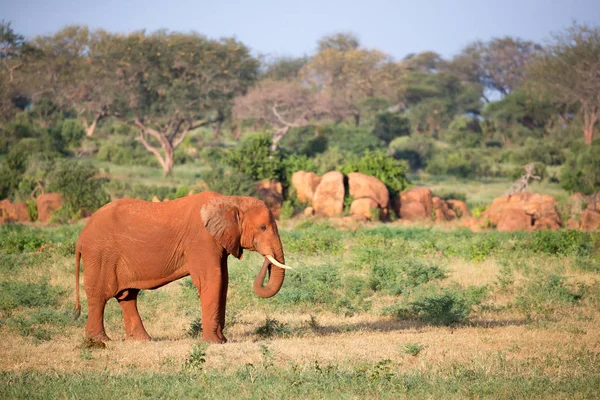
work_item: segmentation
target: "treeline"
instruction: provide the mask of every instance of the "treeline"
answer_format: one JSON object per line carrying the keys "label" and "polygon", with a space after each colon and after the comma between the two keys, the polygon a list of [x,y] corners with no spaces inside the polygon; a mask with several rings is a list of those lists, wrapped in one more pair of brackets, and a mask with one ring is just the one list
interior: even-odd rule
{"label": "treeline", "polygon": [[[545,46],[511,37],[471,43],[448,61],[430,50],[397,60],[377,49],[365,48],[354,35],[341,33],[321,38],[312,57],[266,59],[253,56],[247,46],[234,38],[210,39],[200,34],[162,31],[118,34],[75,25],[52,34],[26,40],[6,22],[0,23],[0,179],[1,197],[27,193],[46,178],[40,163],[85,155],[119,164],[143,164],[159,166],[169,176],[175,164],[198,160],[213,165],[234,165],[237,172],[251,179],[274,178],[285,179],[292,167],[318,171],[358,165],[366,157],[393,165],[392,170],[424,170],[433,174],[475,178],[495,176],[515,177],[525,163],[536,162],[536,173],[545,175],[547,166],[563,166],[558,174],[550,175],[567,189],[588,192],[600,189],[600,148],[593,138],[600,114],[600,28],[575,24],[557,35]],[[224,143],[239,139],[247,131],[267,132],[267,136],[246,140],[232,153],[221,150]],[[243,171],[245,160],[281,163],[277,168],[258,167],[258,172]],[[388,167],[375,164],[368,167],[374,170]]]}

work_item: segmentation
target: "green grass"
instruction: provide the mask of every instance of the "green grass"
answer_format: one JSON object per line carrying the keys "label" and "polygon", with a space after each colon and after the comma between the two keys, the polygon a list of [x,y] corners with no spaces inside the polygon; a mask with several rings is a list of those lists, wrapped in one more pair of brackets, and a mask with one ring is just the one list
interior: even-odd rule
{"label": "green grass", "polygon": [[600,381],[600,350],[596,339],[600,305],[599,233],[565,231],[524,233],[449,231],[439,229],[386,225],[342,231],[326,223],[306,221],[291,229],[280,228],[287,263],[296,268],[287,272],[281,293],[271,299],[260,299],[252,293],[252,282],[262,262],[262,256],[248,251],[242,261],[230,259],[227,325],[225,332],[231,343],[224,346],[196,345],[202,330],[197,291],[189,277],[155,291],[141,291],[139,309],[149,333],[159,341],[147,344],[120,342],[123,320],[117,301],[109,301],[106,312],[107,332],[115,339],[106,350],[80,349],[87,307],[82,295],[83,317],[73,322],[73,248],[83,224],[48,227],[8,225],[0,227],[0,331],[7,345],[1,351],[0,398],[199,398],[342,398],[594,398]]}

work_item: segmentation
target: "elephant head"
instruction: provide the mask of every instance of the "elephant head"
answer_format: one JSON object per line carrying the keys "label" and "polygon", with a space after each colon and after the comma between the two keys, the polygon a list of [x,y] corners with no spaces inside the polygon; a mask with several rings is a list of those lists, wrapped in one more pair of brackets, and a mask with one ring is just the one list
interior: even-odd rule
{"label": "elephant head", "polygon": [[[259,297],[268,298],[277,294],[283,283],[286,269],[292,269],[285,262],[283,249],[274,216],[263,201],[250,197],[239,197],[217,196],[201,208],[201,217],[207,230],[227,252],[240,260],[244,249],[255,251],[265,257],[263,265],[254,282],[254,291]],[[267,285],[263,286],[264,281],[267,271],[269,271],[269,279]]]}

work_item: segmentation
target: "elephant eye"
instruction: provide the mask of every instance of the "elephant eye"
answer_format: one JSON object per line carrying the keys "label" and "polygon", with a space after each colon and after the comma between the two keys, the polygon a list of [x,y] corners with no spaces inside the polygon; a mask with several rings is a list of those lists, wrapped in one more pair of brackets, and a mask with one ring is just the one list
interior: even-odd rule
{"label": "elephant eye", "polygon": [[266,227],[264,224],[259,226],[259,230],[264,231],[266,231]]}

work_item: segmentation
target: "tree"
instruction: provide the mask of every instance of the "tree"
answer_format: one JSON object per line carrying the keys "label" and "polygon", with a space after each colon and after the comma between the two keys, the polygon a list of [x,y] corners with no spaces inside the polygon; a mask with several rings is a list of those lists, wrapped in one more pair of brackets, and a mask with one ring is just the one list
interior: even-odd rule
{"label": "tree", "polygon": [[305,56],[301,57],[277,57],[268,61],[264,64],[261,79],[283,80],[293,80],[297,78],[300,71],[308,61],[308,57]]}
{"label": "tree", "polygon": [[233,39],[210,40],[196,33],[186,34],[159,31],[154,33],[137,32],[127,35],[113,35],[103,41],[103,54],[100,59],[116,78],[111,88],[114,100],[110,108],[112,114],[138,128],[140,133],[137,139],[160,163],[166,176],[171,174],[174,161],[174,151],[191,131],[200,127],[220,122],[228,103],[238,94],[243,93],[256,77],[258,62],[250,55],[247,47]]}
{"label": "tree", "polygon": [[23,36],[15,32],[12,28],[10,22],[5,22],[3,19],[0,23],[0,93],[3,93],[0,97],[0,117],[7,119],[11,117],[15,109],[15,102],[23,95],[21,86],[22,82],[21,76],[16,75],[25,63],[24,58],[31,52],[31,48],[25,40]]}
{"label": "tree", "polygon": [[393,72],[389,67],[389,56],[377,50],[359,48],[359,42],[354,36],[347,34],[337,34],[320,39],[318,48],[319,52],[311,58],[300,72],[301,77],[320,91],[323,96],[321,100],[328,110],[331,116],[338,122],[349,116],[353,117],[356,125],[360,124],[360,101],[368,97],[380,97],[387,89],[386,85],[389,80],[385,78]]}
{"label": "tree", "polygon": [[[520,86],[528,64],[541,47],[533,42],[507,36],[502,38],[495,38],[487,42],[477,41],[466,46],[448,65],[448,69],[465,81],[479,84],[484,88],[493,92],[498,92],[503,96],[510,93]],[[489,98],[482,92],[482,96],[489,103]]]}
{"label": "tree", "polygon": [[238,120],[253,120],[260,123],[265,123],[274,128],[272,143],[272,149],[276,148],[279,142],[291,128],[310,125],[313,119],[317,119],[327,114],[327,110],[323,107],[319,97],[316,93],[307,88],[302,86],[300,82],[284,81],[276,81],[267,79],[260,82],[248,91],[246,95],[237,97],[234,102],[234,118]]}
{"label": "tree", "polygon": [[600,28],[583,25],[573,24],[566,32],[555,34],[552,42],[548,44],[537,58],[529,70],[529,77],[532,87],[536,91],[546,94],[560,102],[567,104],[577,104],[583,117],[583,131],[586,145],[592,145],[594,128],[600,117]]}

